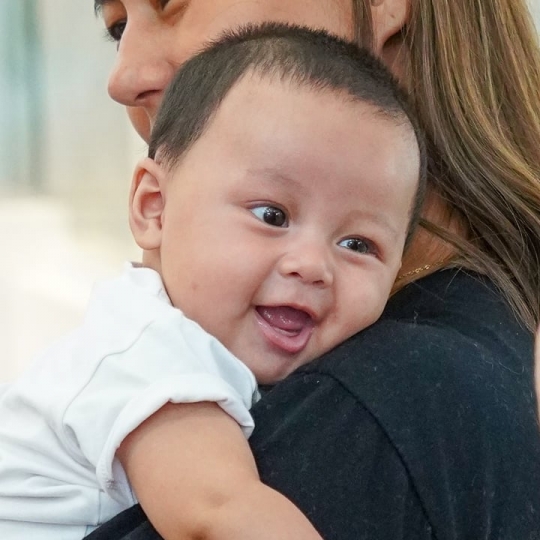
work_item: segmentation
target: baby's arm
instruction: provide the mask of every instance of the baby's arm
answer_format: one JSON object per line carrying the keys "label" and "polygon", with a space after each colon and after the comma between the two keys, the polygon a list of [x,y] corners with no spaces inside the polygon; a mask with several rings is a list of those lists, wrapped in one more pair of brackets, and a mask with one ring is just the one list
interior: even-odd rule
{"label": "baby's arm", "polygon": [[307,519],[288,499],[260,482],[252,454],[245,438],[237,423],[215,403],[204,402],[191,404],[167,404],[142,424],[124,440],[117,453],[135,493],[152,524],[165,540],[242,540],[246,539],[261,540],[322,540]]}

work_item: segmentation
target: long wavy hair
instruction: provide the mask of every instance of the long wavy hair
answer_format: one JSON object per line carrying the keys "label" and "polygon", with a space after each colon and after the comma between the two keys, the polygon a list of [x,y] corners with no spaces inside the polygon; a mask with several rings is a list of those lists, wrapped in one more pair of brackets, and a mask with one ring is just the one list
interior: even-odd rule
{"label": "long wavy hair", "polygon": [[[533,331],[540,322],[540,52],[537,33],[525,0],[411,0],[410,19],[402,34],[407,60],[404,84],[409,91],[412,104],[427,135],[430,157],[429,188],[436,191],[468,228],[467,239],[452,233],[445,228],[423,219],[420,225],[431,234],[457,248],[455,263],[486,275],[494,282],[526,327]],[[370,0],[353,0],[359,38],[363,45],[371,46]]]}

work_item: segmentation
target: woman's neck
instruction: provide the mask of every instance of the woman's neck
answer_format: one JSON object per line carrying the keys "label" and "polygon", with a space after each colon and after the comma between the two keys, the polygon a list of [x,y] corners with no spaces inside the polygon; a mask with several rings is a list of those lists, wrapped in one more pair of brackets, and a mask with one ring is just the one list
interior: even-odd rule
{"label": "woman's neck", "polygon": [[[457,252],[456,248],[422,227],[419,226],[408,249],[403,258],[402,266],[392,292],[397,292],[407,284],[447,266],[455,259]],[[463,218],[453,211],[440,195],[428,187],[422,215],[424,219],[445,230],[463,238],[467,238],[467,228]]]}

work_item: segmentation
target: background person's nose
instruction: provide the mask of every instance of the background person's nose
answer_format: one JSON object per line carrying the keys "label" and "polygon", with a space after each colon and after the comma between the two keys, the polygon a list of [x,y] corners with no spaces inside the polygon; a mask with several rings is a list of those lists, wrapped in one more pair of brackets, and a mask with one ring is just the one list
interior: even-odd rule
{"label": "background person's nose", "polygon": [[153,107],[157,108],[163,92],[175,74],[176,66],[167,60],[167,56],[160,44],[160,40],[156,40],[155,35],[149,36],[147,40],[136,27],[130,27],[128,23],[120,41],[116,60],[108,80],[108,92],[112,99],[124,105],[134,107]]}

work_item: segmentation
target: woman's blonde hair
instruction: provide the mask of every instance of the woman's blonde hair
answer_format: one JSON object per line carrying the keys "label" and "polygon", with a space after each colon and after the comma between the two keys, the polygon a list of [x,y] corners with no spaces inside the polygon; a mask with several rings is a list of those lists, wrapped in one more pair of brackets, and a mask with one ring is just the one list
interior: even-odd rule
{"label": "woman's blonde hair", "polygon": [[[459,264],[489,276],[502,292],[527,328],[534,330],[540,321],[540,53],[537,35],[525,0],[412,0],[409,22],[402,32],[403,44],[407,51],[408,64],[404,82],[427,136],[430,161],[429,183],[464,222],[470,232],[467,240],[423,219],[421,224],[425,230],[457,247]],[[353,0],[359,36],[364,45],[371,46],[370,0]]]}

